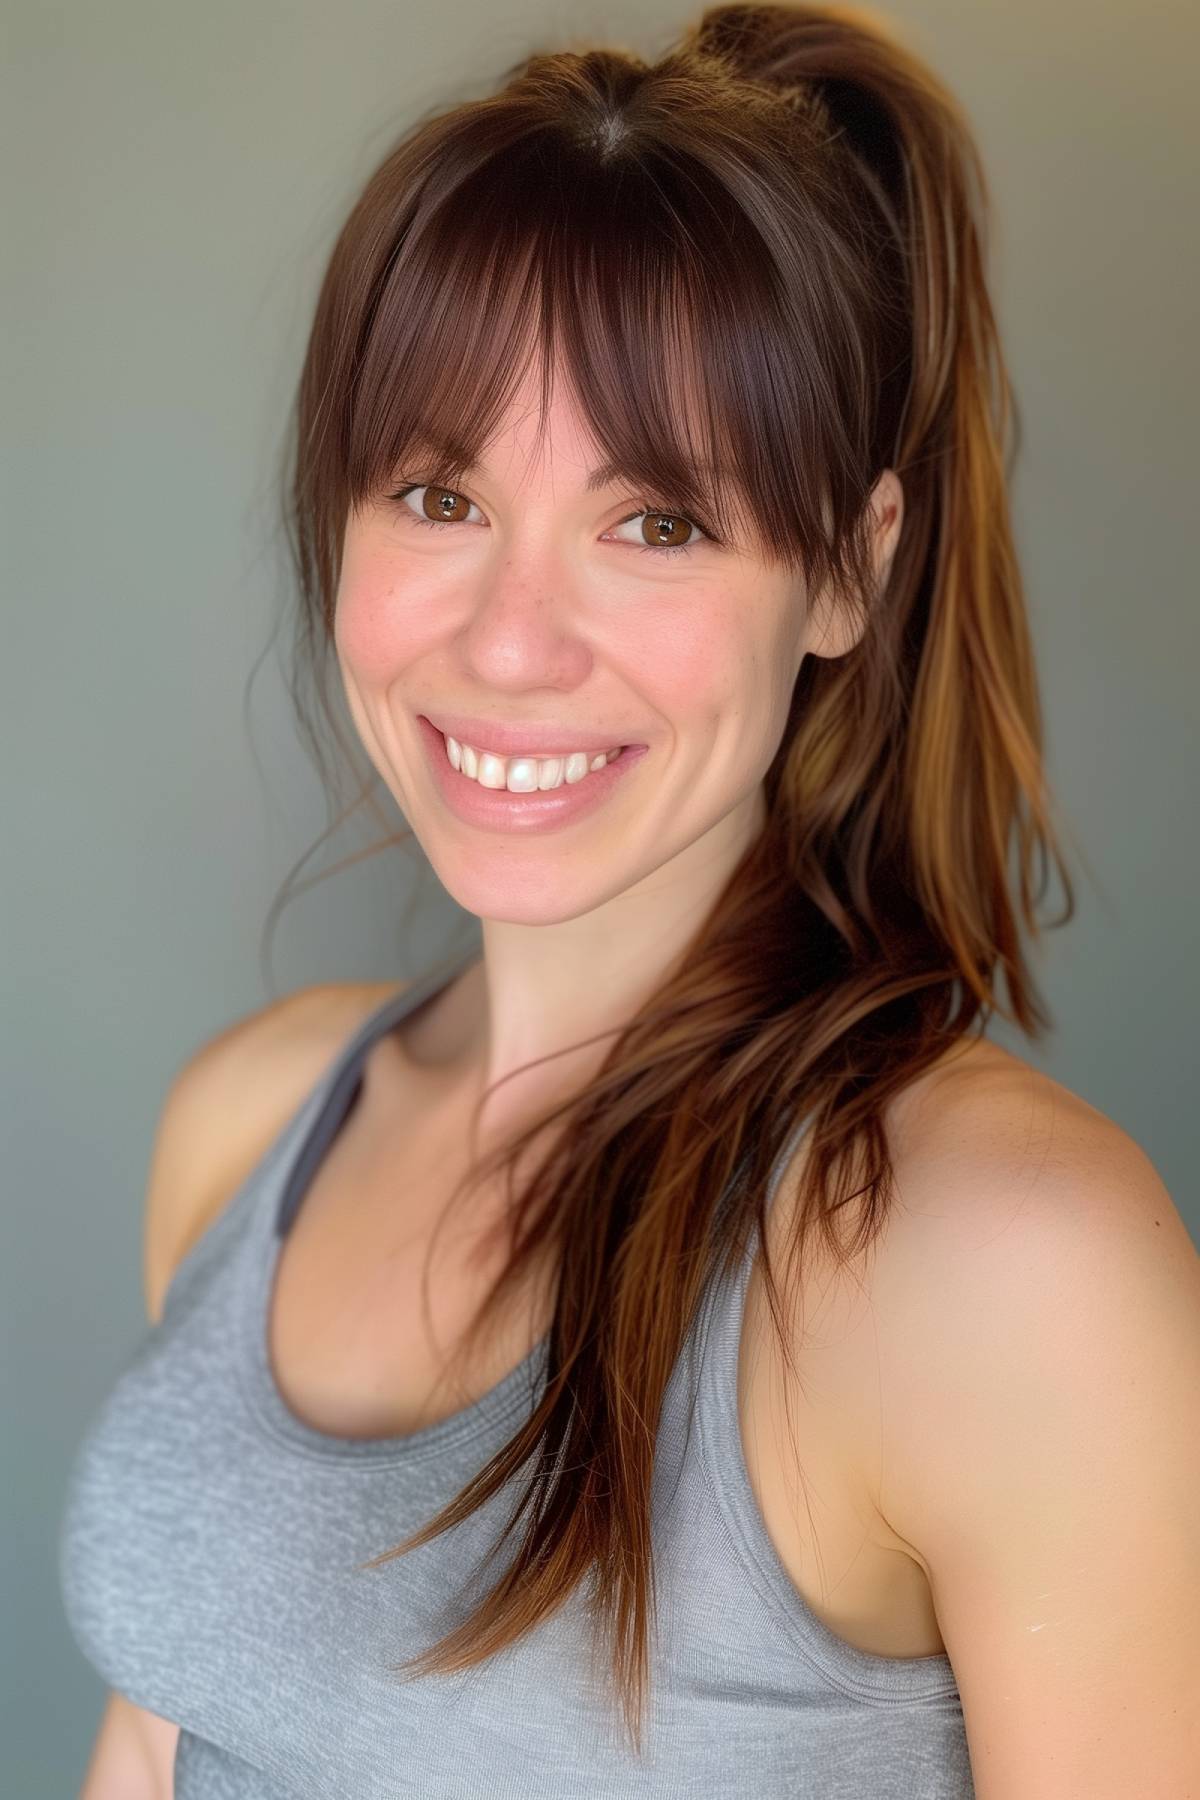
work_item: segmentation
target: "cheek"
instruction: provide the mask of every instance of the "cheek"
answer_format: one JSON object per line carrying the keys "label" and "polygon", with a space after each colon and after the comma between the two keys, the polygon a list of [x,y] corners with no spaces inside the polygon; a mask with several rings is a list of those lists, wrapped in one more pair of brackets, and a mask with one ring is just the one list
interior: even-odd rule
{"label": "cheek", "polygon": [[692,607],[687,615],[649,625],[641,636],[638,654],[643,686],[652,688],[663,713],[711,729],[768,727],[773,698],[773,645],[760,639],[754,628],[754,612],[746,600],[729,595],[719,603]]}
{"label": "cheek", "polygon": [[361,680],[370,684],[383,678],[405,660],[405,634],[387,594],[364,584],[342,585],[338,595],[334,633],[339,658]]}
{"label": "cheek", "polygon": [[334,637],[339,658],[363,685],[384,683],[422,654],[429,635],[429,622],[436,610],[428,604],[421,604],[417,584],[401,582],[393,559],[371,554],[368,549],[354,548],[345,554],[334,616]]}

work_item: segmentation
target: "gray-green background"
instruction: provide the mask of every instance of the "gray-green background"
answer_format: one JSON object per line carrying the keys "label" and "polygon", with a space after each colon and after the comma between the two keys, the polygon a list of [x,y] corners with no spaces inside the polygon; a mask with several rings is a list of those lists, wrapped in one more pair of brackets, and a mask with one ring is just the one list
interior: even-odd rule
{"label": "gray-green background", "polygon": [[[389,140],[417,110],[482,90],[524,50],[594,37],[656,52],[689,15],[665,4],[466,0],[452,9],[356,0],[154,0],[8,0],[3,27],[4,309],[3,976],[3,1640],[0,1788],[20,1800],[60,1800],[76,1791],[104,1694],[65,1629],[53,1552],[66,1469],[79,1434],[143,1329],[139,1240],[148,1151],[168,1076],[202,1039],[267,997],[258,933],[280,880],[325,824],[320,789],[293,734],[275,654],[257,669],[245,728],[243,694],[284,592],[271,484],[318,273],[345,208]],[[1077,921],[1046,941],[1039,965],[1058,1028],[1030,1057],[1117,1120],[1149,1152],[1195,1232],[1196,759],[1193,690],[1200,654],[1196,580],[1197,14],[1181,0],[1042,6],[1027,0],[902,0],[891,14],[963,98],[978,132],[996,201],[993,289],[1026,427],[1013,496],[1047,709],[1051,776],[1086,859]],[[288,908],[276,938],[271,988],[409,973],[460,916],[431,886],[415,926],[401,923],[414,865],[394,852],[325,880]],[[345,831],[327,848],[326,864],[367,841]]]}

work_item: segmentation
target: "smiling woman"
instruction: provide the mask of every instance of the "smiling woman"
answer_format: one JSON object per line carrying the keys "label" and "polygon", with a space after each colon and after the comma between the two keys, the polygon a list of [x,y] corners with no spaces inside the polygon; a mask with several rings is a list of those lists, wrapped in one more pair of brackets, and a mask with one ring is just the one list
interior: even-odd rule
{"label": "smiling woman", "polygon": [[[757,785],[778,747],[803,657],[845,655],[862,631],[862,615],[812,605],[803,576],[751,537],[757,513],[746,499],[738,544],[728,528],[703,533],[681,511],[636,507],[612,464],[596,470],[590,426],[560,362],[544,406],[535,378],[523,371],[484,462],[456,487],[407,484],[351,507],[344,530],[333,629],[345,689],[357,729],[417,831],[444,886],[481,919],[498,919],[511,904],[512,866],[481,854],[480,830],[519,834],[527,847],[521,869],[521,917],[547,923],[594,908],[597,862],[624,891],[722,833],[730,847],[750,842],[758,809]],[[876,580],[896,541],[902,514],[900,484],[889,469],[874,484]],[[565,855],[561,833],[588,821],[591,843],[586,856]],[[679,547],[632,540],[695,534],[687,569],[678,566]],[[432,825],[431,813],[440,803],[465,832]],[[408,500],[415,491],[442,517],[429,521]],[[548,695],[530,717],[530,695],[541,687]]]}
{"label": "smiling woman", "polygon": [[[1039,701],[1005,486],[1011,395],[985,279],[986,191],[970,130],[951,94],[875,17],[842,7],[717,5],[655,63],[615,48],[531,56],[494,93],[419,121],[372,174],[331,251],[301,375],[286,498],[300,597],[295,643],[336,731],[335,671],[361,748],[451,899],[481,922],[482,951],[387,992],[315,986],[234,1025],[179,1073],[160,1127],[147,1212],[151,1333],[81,1447],[63,1532],[63,1584],[76,1636],[120,1696],[177,1729],[176,1797],[590,1796],[845,1800],[1183,1800],[1194,1772],[1200,1263],[1151,1163],[1108,1119],[982,1036],[997,1012],[1033,1036],[1048,1023],[1025,956],[1052,865],[1073,904],[1042,767]],[[130,1799],[126,1780],[99,1750],[87,1800]]]}

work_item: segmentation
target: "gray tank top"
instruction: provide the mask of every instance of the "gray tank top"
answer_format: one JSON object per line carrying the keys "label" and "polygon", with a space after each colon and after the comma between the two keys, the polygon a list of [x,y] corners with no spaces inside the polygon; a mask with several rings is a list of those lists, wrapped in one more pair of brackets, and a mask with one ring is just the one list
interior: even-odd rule
{"label": "gray tank top", "polygon": [[68,1622],[79,1646],[108,1686],[179,1726],[175,1800],[616,1800],[698,1796],[712,1800],[961,1800],[974,1794],[958,1688],[945,1654],[890,1659],[840,1639],[801,1600],[764,1528],[742,1456],[736,1400],[741,1311],[752,1259],[709,1285],[670,1380],[661,1417],[651,1507],[659,1624],[651,1639],[651,1693],[640,1759],[623,1734],[603,1652],[595,1653],[582,1593],[520,1643],[461,1674],[402,1678],[393,1666],[431,1644],[496,1577],[503,1554],[482,1574],[477,1564],[506,1516],[515,1488],[432,1542],[369,1571],[356,1566],[415,1531],[505,1443],[538,1395],[546,1339],[473,1405],[407,1436],[345,1440],[302,1423],[283,1400],[266,1355],[268,1303],[280,1243],[316,1168],[358,1094],[365,1050],[439,988],[428,976],[379,1006],[348,1041],[237,1193],[176,1269],[160,1320],[148,1330],[83,1436],[69,1474],[59,1538],[60,1581]]}

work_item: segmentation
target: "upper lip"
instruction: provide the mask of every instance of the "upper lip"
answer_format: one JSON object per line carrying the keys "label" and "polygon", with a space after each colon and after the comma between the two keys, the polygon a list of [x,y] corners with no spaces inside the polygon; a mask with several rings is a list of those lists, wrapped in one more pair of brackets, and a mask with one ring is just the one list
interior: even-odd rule
{"label": "upper lip", "polygon": [[518,725],[457,715],[439,713],[422,715],[440,731],[477,750],[507,757],[524,753],[541,756],[564,756],[573,752],[581,752],[592,755],[623,745],[623,740],[615,734],[600,735],[586,728],[539,725]]}

